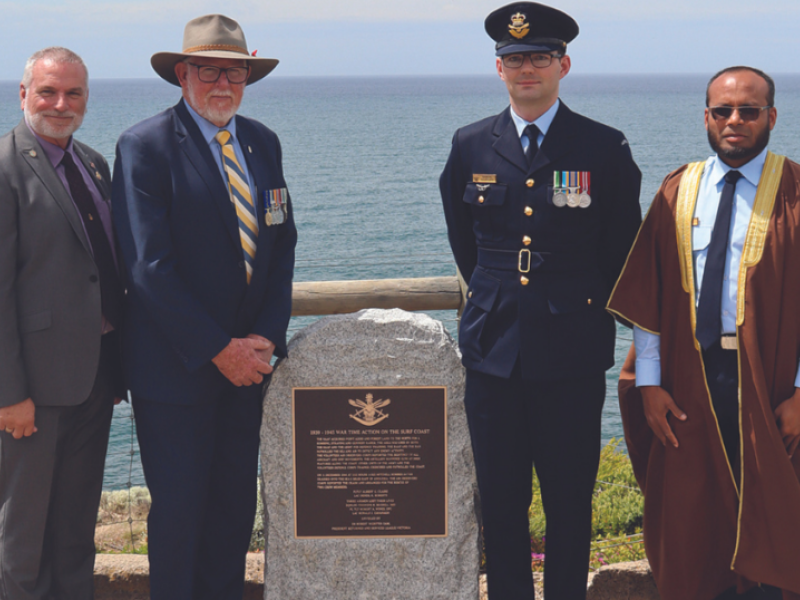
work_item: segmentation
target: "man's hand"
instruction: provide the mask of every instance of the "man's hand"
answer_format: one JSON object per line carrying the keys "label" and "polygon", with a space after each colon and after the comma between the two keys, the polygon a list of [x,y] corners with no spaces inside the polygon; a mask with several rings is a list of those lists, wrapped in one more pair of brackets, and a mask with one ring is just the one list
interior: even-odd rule
{"label": "man's hand", "polygon": [[212,360],[223,375],[236,386],[256,384],[263,382],[263,374],[269,374],[273,370],[269,362],[275,347],[273,343],[265,338],[252,334],[245,338],[233,338],[229,344]]}
{"label": "man's hand", "polygon": [[663,445],[668,441],[676,448],[680,445],[667,420],[667,416],[670,412],[677,418],[683,421],[687,420],[687,415],[677,406],[669,393],[660,386],[641,386],[640,390],[643,400],[644,411],[648,424]]}
{"label": "man's hand", "polygon": [[18,439],[30,436],[37,431],[35,424],[35,406],[31,398],[29,398],[19,403],[6,407],[0,409],[0,431],[8,433],[12,435],[14,439]]}
{"label": "man's hand", "polygon": [[794,394],[788,399],[783,402],[775,409],[774,413],[779,430],[783,438],[783,442],[790,457],[792,457],[800,442],[800,388],[795,388]]}

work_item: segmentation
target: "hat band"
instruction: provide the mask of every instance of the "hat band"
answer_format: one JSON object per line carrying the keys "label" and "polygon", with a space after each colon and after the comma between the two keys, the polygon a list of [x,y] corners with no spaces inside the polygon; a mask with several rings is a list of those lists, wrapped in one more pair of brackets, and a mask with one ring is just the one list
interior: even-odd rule
{"label": "hat band", "polygon": [[204,51],[212,51],[216,50],[229,51],[243,54],[249,57],[250,56],[247,50],[235,45],[215,44],[210,44],[206,45],[201,45],[183,49],[183,53],[192,53]]}

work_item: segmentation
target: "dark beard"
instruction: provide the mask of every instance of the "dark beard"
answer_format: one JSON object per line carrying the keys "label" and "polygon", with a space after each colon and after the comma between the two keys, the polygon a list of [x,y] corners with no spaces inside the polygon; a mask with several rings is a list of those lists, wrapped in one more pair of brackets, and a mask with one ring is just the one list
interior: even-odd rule
{"label": "dark beard", "polygon": [[712,135],[711,130],[707,131],[708,139],[710,145],[720,158],[738,161],[743,160],[748,161],[760,154],[768,144],[770,136],[770,129],[766,125],[759,134],[752,147],[734,147],[726,149],[721,148],[718,142]]}

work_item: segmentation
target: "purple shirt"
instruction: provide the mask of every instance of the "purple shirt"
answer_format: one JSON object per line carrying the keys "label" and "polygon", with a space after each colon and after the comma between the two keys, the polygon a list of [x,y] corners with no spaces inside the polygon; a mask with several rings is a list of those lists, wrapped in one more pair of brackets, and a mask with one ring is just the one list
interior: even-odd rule
{"label": "purple shirt", "polygon": [[[80,216],[80,211],[75,204],[66,178],[65,169],[61,162],[66,152],[70,153],[78,169],[91,196],[109,241],[115,265],[118,265],[115,246],[115,241],[111,218],[110,204],[104,200],[97,186],[81,160],[74,150],[73,141],[71,137],[65,150],[43,139],[30,127],[26,119],[26,124],[39,143],[43,151],[52,165],[56,173],[73,202],[76,211]],[[102,334],[108,333],[114,329],[103,316],[102,321]],[[81,218],[81,222],[88,244],[91,249],[91,241]]]}

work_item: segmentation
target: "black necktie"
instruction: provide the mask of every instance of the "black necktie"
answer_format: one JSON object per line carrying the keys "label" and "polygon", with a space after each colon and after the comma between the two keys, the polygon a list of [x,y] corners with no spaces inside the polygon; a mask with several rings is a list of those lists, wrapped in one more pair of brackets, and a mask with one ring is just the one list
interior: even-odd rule
{"label": "black necktie", "polygon": [[119,327],[123,297],[123,288],[118,274],[110,244],[93,199],[74,160],[69,152],[65,152],[61,163],[64,167],[70,193],[81,217],[92,248],[95,263],[99,272],[101,296],[101,308],[103,316],[115,328]]}
{"label": "black necktie", "polygon": [[535,124],[528,124],[524,130],[524,135],[528,136],[529,144],[526,152],[526,156],[529,164],[530,164],[538,151],[538,138],[540,131]]}
{"label": "black necktie", "polygon": [[706,259],[697,313],[696,337],[705,351],[720,338],[722,328],[721,319],[721,299],[733,201],[736,184],[741,176],[740,171],[730,170],[725,176],[725,183],[721,194],[720,201]]}

